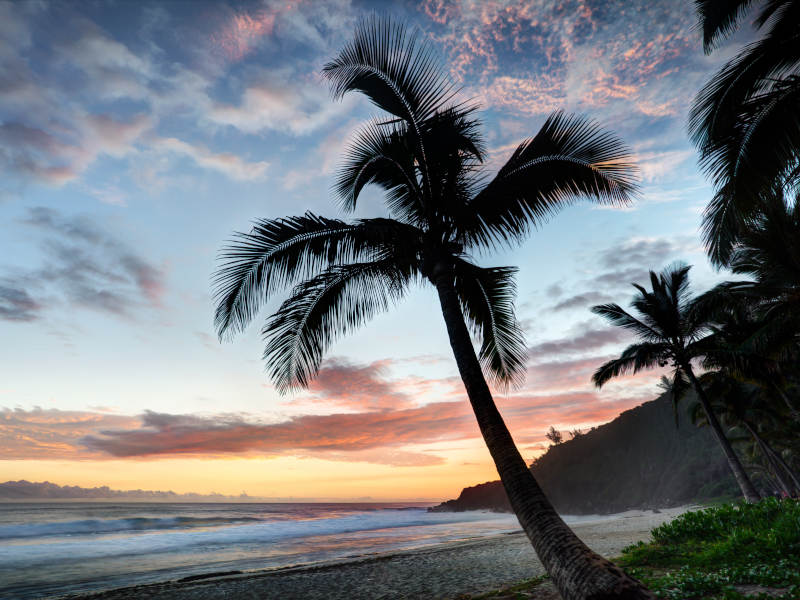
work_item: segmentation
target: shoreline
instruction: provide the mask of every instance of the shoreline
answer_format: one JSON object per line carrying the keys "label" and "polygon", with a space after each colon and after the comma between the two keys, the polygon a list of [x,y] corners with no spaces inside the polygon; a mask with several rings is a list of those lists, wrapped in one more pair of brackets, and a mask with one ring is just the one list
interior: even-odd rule
{"label": "shoreline", "polygon": [[[317,600],[438,599],[443,600],[483,593],[545,574],[526,536],[520,531],[486,537],[448,542],[410,550],[349,557],[321,563],[311,563],[258,571],[210,573],[188,580],[174,580],[79,594],[49,596],[61,600],[132,600],[138,598],[181,600],[209,600],[219,598],[243,598],[256,600],[291,599]],[[658,511],[629,511],[614,518],[576,523],[571,527],[592,549],[606,557],[618,556],[625,546],[649,539],[651,529],[696,506],[685,506]]]}

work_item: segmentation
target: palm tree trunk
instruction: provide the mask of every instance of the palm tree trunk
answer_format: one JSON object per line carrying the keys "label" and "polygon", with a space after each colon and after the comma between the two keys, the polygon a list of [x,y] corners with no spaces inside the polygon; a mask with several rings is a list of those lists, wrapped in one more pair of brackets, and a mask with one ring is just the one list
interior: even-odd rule
{"label": "palm tree trunk", "polygon": [[758,502],[761,498],[749,478],[731,444],[725,435],[706,395],[704,390],[694,374],[691,366],[688,362],[681,365],[693,386],[704,409],[707,419],[725,454],[730,468],[747,502],[754,503]]}
{"label": "palm tree trunk", "polygon": [[[776,471],[776,476],[779,472],[784,474],[777,476],[788,495],[792,495],[796,492],[800,493],[800,481],[794,471],[785,461],[779,452],[776,451],[758,432],[755,425],[748,421],[744,421],[745,426],[754,438]],[[785,481],[785,477],[789,478],[789,482]]]}
{"label": "palm tree trunk", "polygon": [[775,450],[765,441],[765,444],[769,452],[771,452],[776,461],[780,464],[791,479],[796,493],[800,493],[800,480],[794,471],[784,459],[780,453]]}
{"label": "palm tree trunk", "polygon": [[788,408],[794,420],[800,421],[800,413],[789,398],[783,389],[777,384],[773,382],[771,385],[773,389],[784,402]]}
{"label": "palm tree trunk", "polygon": [[452,277],[445,274],[437,277],[435,281],[453,353],[482,435],[496,466],[507,495],[522,527],[564,600],[639,599],[653,599],[653,595],[636,580],[630,577],[612,563],[589,549],[562,520],[542,491],[520,454],[494,402],[478,361],[453,285]]}
{"label": "palm tree trunk", "polygon": [[790,497],[792,494],[792,485],[786,479],[786,475],[781,466],[775,459],[774,454],[763,439],[757,432],[754,426],[747,420],[742,421],[744,426],[753,438],[764,456],[768,465],[771,469],[784,493]]}

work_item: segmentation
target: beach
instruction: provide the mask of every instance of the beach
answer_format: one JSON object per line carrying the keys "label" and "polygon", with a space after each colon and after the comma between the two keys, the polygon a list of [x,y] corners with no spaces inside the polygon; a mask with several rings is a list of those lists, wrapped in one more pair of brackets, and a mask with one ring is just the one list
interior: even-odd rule
{"label": "beach", "polygon": [[[425,599],[450,599],[483,593],[544,574],[544,570],[523,533],[514,532],[470,540],[444,543],[402,552],[391,552],[290,567],[184,581],[174,581],[129,587],[89,594],[62,596],[70,599],[125,600],[137,598],[181,600],[208,600],[220,598],[261,600],[282,599],[330,600]],[[655,511],[630,511],[607,518],[573,524],[573,529],[594,550],[606,557],[615,557],[628,545],[649,539],[651,529],[692,508],[680,507]]]}

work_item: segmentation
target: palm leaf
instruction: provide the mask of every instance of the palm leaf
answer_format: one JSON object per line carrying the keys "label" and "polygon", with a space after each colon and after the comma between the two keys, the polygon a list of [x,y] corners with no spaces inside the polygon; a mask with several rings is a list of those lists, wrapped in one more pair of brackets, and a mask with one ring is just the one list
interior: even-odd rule
{"label": "palm leaf", "polygon": [[623,142],[591,121],[558,112],[550,115],[536,136],[520,145],[497,174],[475,197],[469,206],[474,213],[473,221],[466,227],[465,236],[477,244],[485,246],[523,238],[531,228],[542,224],[557,211],[582,199],[587,199],[601,204],[622,206],[628,204],[637,193],[636,167],[631,161],[630,153]]}
{"label": "palm leaf", "polygon": [[349,333],[401,298],[408,284],[417,273],[408,265],[402,265],[395,257],[371,262],[334,266],[322,273],[299,284],[266,324],[262,332],[267,341],[264,356],[272,380],[280,393],[307,386],[317,372],[325,351],[336,338]]}
{"label": "palm leaf", "polygon": [[328,268],[334,264],[367,259],[378,256],[399,242],[399,246],[412,251],[418,243],[419,233],[415,228],[389,219],[366,219],[350,223],[306,213],[302,216],[256,221],[250,233],[238,233],[219,255],[220,264],[213,277],[216,307],[215,324],[220,337],[242,331],[255,316],[265,301],[276,291]]}
{"label": "palm leaf", "polygon": [[338,177],[333,189],[339,197],[343,209],[350,211],[355,210],[360,191],[367,185],[374,182],[386,191],[386,201],[390,211],[410,223],[421,224],[424,218],[424,208],[421,189],[417,180],[414,162],[414,148],[408,137],[407,127],[401,123],[390,126],[373,121],[358,131],[345,155],[344,161],[338,172]]}
{"label": "palm leaf", "polygon": [[352,41],[346,44],[337,57],[324,66],[323,74],[331,83],[334,97],[340,98],[349,91],[361,91],[378,107],[408,122],[414,129],[418,129],[419,123],[431,115],[454,96],[454,86],[445,75],[430,45],[419,42],[419,34],[415,31],[410,33],[402,23],[394,23],[387,19],[373,15],[359,21]]}
{"label": "palm leaf", "polygon": [[703,45],[705,53],[709,54],[717,45],[721,38],[727,37],[735,31],[741,18],[750,6],[754,0],[695,0],[695,5],[703,35]]}
{"label": "palm leaf", "polygon": [[591,308],[592,312],[604,318],[612,324],[630,330],[640,337],[647,340],[654,342],[662,339],[663,334],[654,327],[654,324],[649,325],[633,316],[616,304],[610,302],[609,304],[597,305]]}
{"label": "palm leaf", "polygon": [[771,90],[749,101],[742,109],[739,120],[732,133],[722,142],[706,149],[703,163],[718,189],[712,202],[704,213],[703,236],[715,263],[724,265],[729,261],[736,242],[748,228],[748,221],[756,216],[762,205],[775,191],[776,185],[791,184],[792,173],[800,166],[800,112],[796,110],[800,102],[800,76],[792,76],[774,85]]}
{"label": "palm leaf", "polygon": [[667,344],[646,342],[628,346],[618,358],[610,360],[597,369],[592,377],[593,383],[599,388],[613,378],[630,373],[635,374],[642,370],[663,364],[669,357]]}
{"label": "palm leaf", "polygon": [[514,303],[516,292],[514,276],[518,269],[512,267],[490,268],[481,268],[460,259],[456,263],[455,286],[466,320],[481,342],[479,357],[485,373],[497,385],[503,387],[520,384],[524,376],[526,349],[525,341],[515,316]]}

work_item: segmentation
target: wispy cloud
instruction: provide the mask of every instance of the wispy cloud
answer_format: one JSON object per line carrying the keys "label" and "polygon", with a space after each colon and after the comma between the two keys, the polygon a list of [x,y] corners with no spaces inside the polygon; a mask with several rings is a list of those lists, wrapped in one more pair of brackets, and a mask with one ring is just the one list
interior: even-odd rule
{"label": "wispy cloud", "polygon": [[55,302],[66,302],[74,306],[92,309],[120,316],[131,316],[134,309],[144,306],[159,307],[164,293],[164,268],[155,265],[87,218],[66,216],[53,209],[39,207],[30,209],[22,223],[36,233],[45,259],[40,267],[22,272],[10,272],[5,275],[0,298],[0,320],[33,320],[40,317],[48,306]]}

